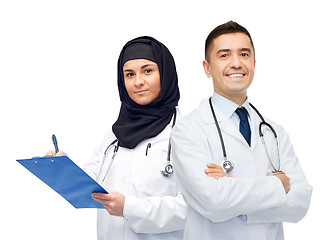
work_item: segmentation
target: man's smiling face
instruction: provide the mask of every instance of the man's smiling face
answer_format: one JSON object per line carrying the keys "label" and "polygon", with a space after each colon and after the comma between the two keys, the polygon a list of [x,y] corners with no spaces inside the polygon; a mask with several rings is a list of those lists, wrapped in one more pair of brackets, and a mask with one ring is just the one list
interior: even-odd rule
{"label": "man's smiling face", "polygon": [[213,40],[212,46],[209,48],[211,49],[209,61],[204,60],[203,65],[207,76],[213,78],[214,91],[219,94],[235,102],[240,105],[244,102],[247,96],[247,90],[252,82],[254,75],[255,66],[254,51],[249,37],[243,33],[230,33],[221,35]]}

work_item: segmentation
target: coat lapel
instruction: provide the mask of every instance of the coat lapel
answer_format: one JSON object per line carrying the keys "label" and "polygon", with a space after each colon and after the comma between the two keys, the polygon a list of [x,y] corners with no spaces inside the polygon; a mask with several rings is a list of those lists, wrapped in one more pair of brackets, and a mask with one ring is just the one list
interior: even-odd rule
{"label": "coat lapel", "polygon": [[[215,111],[216,118],[217,118],[220,129],[223,133],[228,134],[246,143],[244,144],[248,144],[247,143],[240,132],[239,131],[231,122],[218,111]],[[216,127],[212,112],[209,105],[208,100],[203,100],[202,104],[201,105],[201,112],[204,113],[203,116],[204,122],[209,125],[215,125],[212,127]]]}
{"label": "coat lapel", "polygon": [[[222,133],[228,134],[237,139],[238,139],[248,146],[248,145],[244,138],[237,128],[231,122],[218,111],[215,112],[221,131],[224,132]],[[258,117],[252,109],[251,116],[250,126],[251,130],[251,145],[250,147],[252,151],[258,143],[259,141],[259,135],[258,128],[260,121]],[[206,113],[203,115],[204,121],[207,124],[213,124],[215,128],[215,122],[209,105],[208,100],[203,100],[202,104],[201,105],[201,112]]]}
{"label": "coat lapel", "polygon": [[255,150],[254,149],[259,142],[260,141],[259,132],[259,125],[261,121],[260,120],[257,114],[256,114],[253,109],[251,112],[251,120],[250,124],[251,128],[251,150]]}

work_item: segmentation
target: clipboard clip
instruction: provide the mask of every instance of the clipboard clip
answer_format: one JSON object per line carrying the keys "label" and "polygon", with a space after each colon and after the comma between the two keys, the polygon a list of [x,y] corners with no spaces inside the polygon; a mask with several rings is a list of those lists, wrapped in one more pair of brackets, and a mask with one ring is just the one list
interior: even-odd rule
{"label": "clipboard clip", "polygon": [[55,157],[53,156],[49,155],[51,156],[37,156],[30,158],[35,161],[33,162],[37,164],[38,163],[37,159],[44,158],[50,158],[50,160],[52,163],[56,161],[51,157]]}

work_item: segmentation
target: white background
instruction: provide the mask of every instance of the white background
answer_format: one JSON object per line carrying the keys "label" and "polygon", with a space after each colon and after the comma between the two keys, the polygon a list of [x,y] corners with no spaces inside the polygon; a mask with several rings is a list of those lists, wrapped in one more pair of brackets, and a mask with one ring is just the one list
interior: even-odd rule
{"label": "white background", "polygon": [[335,207],[333,171],[335,167],[334,148],[334,101],[333,96],[335,35],[333,30],[335,19],[331,2],[323,0],[315,1],[208,1],[112,1],[35,0],[25,1],[0,1],[0,99],[1,207],[0,217],[2,223],[0,239],[96,239],[95,209],[76,210],[14,160],[40,155],[53,148],[51,134],[56,133],[60,147],[80,166],[89,158],[117,117],[120,106],[116,81],[116,68],[118,55],[125,42],[137,36],[150,35],[162,42],[171,50],[176,62],[181,93],[180,108],[184,114],[197,107],[201,99],[209,97],[212,93],[211,80],[206,78],[202,66],[205,38],[214,27],[229,20],[235,20],[250,31],[256,48],[256,70],[254,82],[249,90],[249,99],[266,116],[283,125],[288,131],[307,178],[314,188],[310,209],[306,217],[297,224],[285,224],[286,239],[332,239]]}

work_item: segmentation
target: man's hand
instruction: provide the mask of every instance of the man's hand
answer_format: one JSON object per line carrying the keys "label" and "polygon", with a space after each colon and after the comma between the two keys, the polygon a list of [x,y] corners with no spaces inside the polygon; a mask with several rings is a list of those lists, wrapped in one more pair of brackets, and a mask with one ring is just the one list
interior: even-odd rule
{"label": "man's hand", "polygon": [[221,166],[213,163],[208,163],[206,164],[207,168],[204,172],[209,177],[213,177],[218,180],[219,178],[228,177],[232,177],[232,176],[224,172]]}
{"label": "man's hand", "polygon": [[103,205],[110,215],[119,216],[123,216],[123,212],[125,199],[125,195],[122,194],[118,192],[112,192],[107,194],[105,193],[92,193],[92,198],[97,201],[101,203]]}
{"label": "man's hand", "polygon": [[280,179],[282,183],[286,193],[288,193],[290,190],[290,178],[286,176],[287,175],[283,172],[281,172],[274,175]]}

